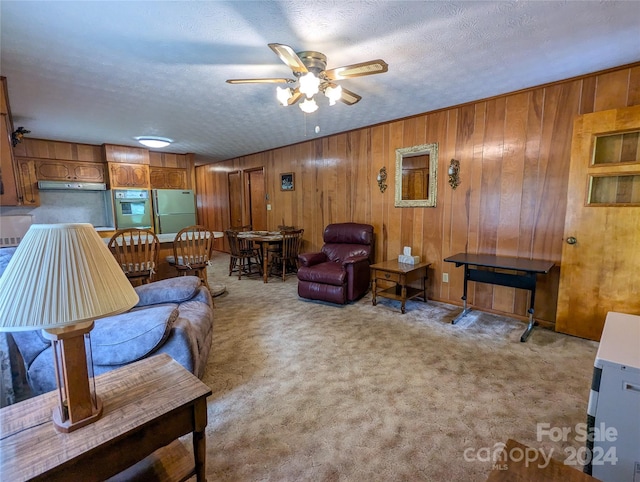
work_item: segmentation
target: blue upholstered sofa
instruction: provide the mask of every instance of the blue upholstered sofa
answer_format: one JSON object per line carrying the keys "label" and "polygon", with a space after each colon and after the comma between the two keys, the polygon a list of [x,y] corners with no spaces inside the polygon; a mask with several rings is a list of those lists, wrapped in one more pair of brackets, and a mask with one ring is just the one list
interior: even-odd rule
{"label": "blue upholstered sofa", "polygon": [[[154,354],[167,353],[191,372],[202,378],[211,347],[213,323],[213,304],[210,292],[196,276],[183,276],[163,280],[136,287],[140,300],[138,304],[128,312],[115,316],[96,320],[91,335],[91,342],[95,376]],[[24,362],[27,380],[33,396],[56,389],[53,365],[53,356],[50,342],[43,337],[40,330],[10,333]],[[5,263],[0,263],[0,275],[4,271]]]}

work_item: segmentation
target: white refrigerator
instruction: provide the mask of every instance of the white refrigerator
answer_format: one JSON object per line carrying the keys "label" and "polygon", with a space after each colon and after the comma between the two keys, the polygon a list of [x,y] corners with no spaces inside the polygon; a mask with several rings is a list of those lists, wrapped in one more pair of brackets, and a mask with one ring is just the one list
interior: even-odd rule
{"label": "white refrigerator", "polygon": [[192,190],[166,189],[156,189],[152,191],[154,215],[155,232],[158,234],[175,233],[188,226],[196,224],[196,214],[195,195]]}
{"label": "white refrigerator", "polygon": [[594,365],[594,373],[588,407],[588,429],[593,431],[593,440],[587,440],[588,455],[584,471],[605,482],[640,482],[640,316],[613,312],[608,312]]}

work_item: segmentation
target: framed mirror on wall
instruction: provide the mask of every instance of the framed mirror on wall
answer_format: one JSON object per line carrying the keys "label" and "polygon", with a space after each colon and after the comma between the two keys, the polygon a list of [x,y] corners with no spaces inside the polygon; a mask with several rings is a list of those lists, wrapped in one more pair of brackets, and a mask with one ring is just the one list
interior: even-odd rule
{"label": "framed mirror on wall", "polygon": [[396,149],[395,203],[395,207],[436,207],[437,184],[438,144],[434,143]]}

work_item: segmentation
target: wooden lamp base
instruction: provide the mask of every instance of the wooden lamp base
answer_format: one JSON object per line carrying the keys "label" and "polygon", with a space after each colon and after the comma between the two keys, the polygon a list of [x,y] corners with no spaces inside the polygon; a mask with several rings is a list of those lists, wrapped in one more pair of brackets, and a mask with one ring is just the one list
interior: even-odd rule
{"label": "wooden lamp base", "polygon": [[89,375],[89,365],[92,361],[87,355],[85,344],[85,335],[89,334],[94,325],[93,321],[90,321],[70,326],[43,330],[46,338],[52,340],[55,367],[57,380],[59,400],[59,406],[54,409],[53,416],[54,427],[61,432],[70,432],[96,421],[102,414],[102,403],[91,386]]}

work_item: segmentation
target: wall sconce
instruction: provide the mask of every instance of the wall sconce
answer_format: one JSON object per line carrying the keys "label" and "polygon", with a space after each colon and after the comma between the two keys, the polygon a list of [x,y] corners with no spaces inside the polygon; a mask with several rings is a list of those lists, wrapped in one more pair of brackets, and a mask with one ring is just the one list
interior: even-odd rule
{"label": "wall sconce", "polygon": [[11,136],[12,146],[16,147],[18,143],[21,143],[23,138],[25,134],[27,134],[31,132],[30,130],[26,130],[24,127],[20,126],[13,132]]}
{"label": "wall sconce", "polygon": [[382,192],[383,194],[387,187],[386,180],[387,180],[387,176],[386,167],[382,167],[379,171],[379,172],[377,176],[377,181],[381,194]]}
{"label": "wall sconce", "polygon": [[450,186],[455,190],[460,183],[459,173],[460,167],[460,161],[453,159],[451,159],[449,169],[448,167],[449,182]]}

